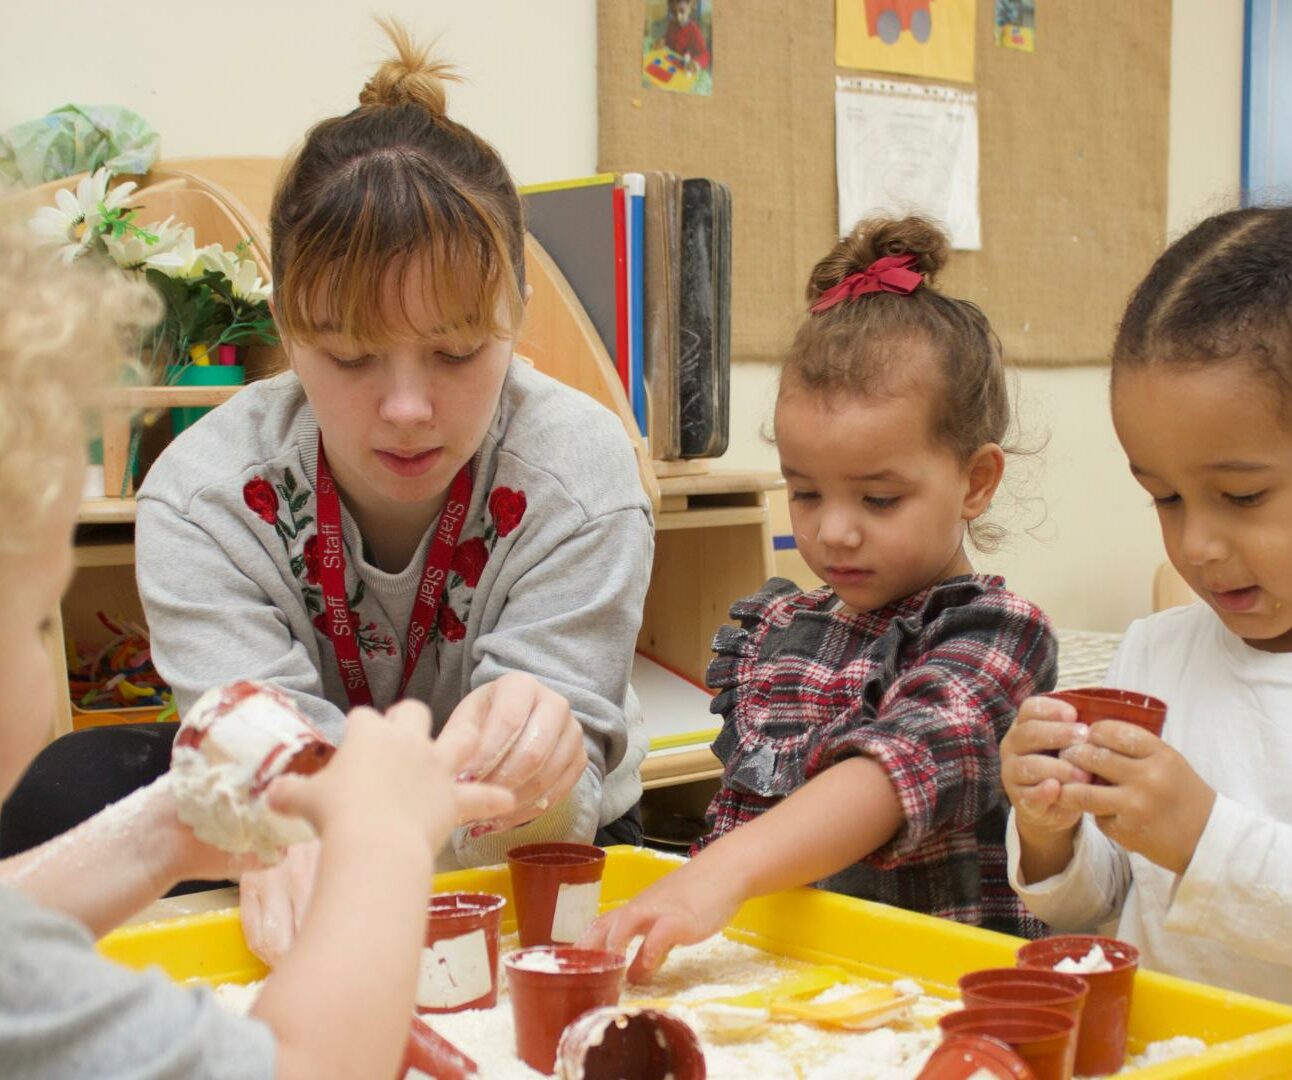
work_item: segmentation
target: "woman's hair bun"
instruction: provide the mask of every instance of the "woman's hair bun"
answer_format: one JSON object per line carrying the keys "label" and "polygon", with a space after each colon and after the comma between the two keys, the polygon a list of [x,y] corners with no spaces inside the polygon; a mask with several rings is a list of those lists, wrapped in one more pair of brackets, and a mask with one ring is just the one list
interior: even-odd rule
{"label": "woman's hair bun", "polygon": [[421,106],[438,119],[447,115],[446,82],[460,80],[448,63],[431,59],[429,47],[418,45],[405,27],[395,19],[377,18],[394,46],[396,55],[382,63],[359,93],[360,106],[399,106],[409,104]]}
{"label": "woman's hair bun", "polygon": [[929,219],[916,215],[900,218],[875,217],[862,220],[814,267],[807,288],[807,298],[810,303],[851,274],[864,270],[879,258],[909,254],[916,256],[915,269],[925,277],[926,284],[931,284],[948,259],[951,244],[942,228]]}

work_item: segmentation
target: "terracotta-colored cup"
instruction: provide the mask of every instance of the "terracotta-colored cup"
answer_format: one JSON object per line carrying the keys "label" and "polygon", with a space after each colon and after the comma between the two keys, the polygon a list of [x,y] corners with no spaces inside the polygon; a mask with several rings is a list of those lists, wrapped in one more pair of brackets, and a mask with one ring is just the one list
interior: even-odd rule
{"label": "terracotta-colored cup", "polygon": [[596,846],[572,843],[539,843],[514,848],[507,854],[516,910],[520,943],[522,947],[547,944],[570,944],[578,940],[597,915],[599,909],[601,880],[605,862],[605,852]]}
{"label": "terracotta-colored cup", "polygon": [[1070,1080],[1072,1074],[1069,1059],[1069,1040],[1076,1023],[1072,1016],[1055,1010],[1030,1007],[988,1007],[966,1009],[944,1015],[938,1021],[944,1037],[966,1034],[990,1036],[1003,1042],[1026,1061],[1037,1080]]}
{"label": "terracotta-colored cup", "polygon": [[506,899],[492,894],[450,893],[433,896],[428,904],[425,943],[423,947],[415,1005],[418,1013],[442,1013],[493,1007],[497,1003],[500,915]]}
{"label": "terracotta-colored cup", "polygon": [[[1135,725],[1160,738],[1167,712],[1167,705],[1159,699],[1142,693],[1106,687],[1091,687],[1053,692],[1047,696],[1070,703],[1077,711],[1077,721],[1088,726],[1102,720],[1115,720]],[[1109,782],[1096,774],[1094,784],[1105,785]]]}
{"label": "terracotta-colored cup", "polygon": [[916,1080],[980,1080],[985,1075],[993,1080],[1036,1080],[1036,1075],[1025,1060],[1004,1043],[993,1037],[968,1034],[946,1036],[927,1060]]}
{"label": "terracotta-colored cup", "polygon": [[[987,1007],[1035,1007],[1051,1009],[1070,1014],[1078,1026],[1089,991],[1087,982],[1078,976],[1047,970],[1016,967],[980,970],[961,977],[958,981],[964,1008]],[[1078,1027],[1074,1028],[1069,1040],[1068,1070],[1074,1070]]]}
{"label": "terracotta-colored cup", "polygon": [[1136,725],[1160,737],[1168,706],[1158,698],[1136,692],[1107,687],[1091,687],[1052,692],[1046,696],[1070,703],[1076,708],[1079,722],[1089,725],[1102,720],[1116,720]]}
{"label": "terracotta-colored cup", "polygon": [[625,955],[599,950],[582,950],[560,945],[523,948],[504,957],[515,1023],[517,1055],[533,1068],[546,1075],[553,1071],[559,1042],[566,1027],[574,1020],[591,1009],[617,1005],[622,987],[627,962]]}
{"label": "terracotta-colored cup", "polygon": [[1063,935],[1030,942],[1019,948],[1017,956],[1019,967],[1051,970],[1064,959],[1081,960],[1096,944],[1102,948],[1112,970],[1105,972],[1079,973],[1079,977],[1087,982],[1089,991],[1079,1024],[1074,1072],[1085,1077],[1116,1073],[1124,1063],[1135,974],[1138,966],[1139,952],[1133,945],[1110,938],[1088,935]]}
{"label": "terracotta-colored cup", "polygon": [[476,1062],[433,1030],[423,1021],[414,1016],[403,1062],[397,1075],[403,1077],[419,1074],[439,1080],[473,1080],[481,1075]]}
{"label": "terracotta-colored cup", "polygon": [[698,1039],[693,1030],[680,1018],[666,1011],[647,1008],[606,1007],[585,1012],[566,1027],[559,1042],[556,1067],[558,1077],[579,1080],[607,1077],[631,1077],[635,1080],[704,1080],[706,1074],[705,1059]]}

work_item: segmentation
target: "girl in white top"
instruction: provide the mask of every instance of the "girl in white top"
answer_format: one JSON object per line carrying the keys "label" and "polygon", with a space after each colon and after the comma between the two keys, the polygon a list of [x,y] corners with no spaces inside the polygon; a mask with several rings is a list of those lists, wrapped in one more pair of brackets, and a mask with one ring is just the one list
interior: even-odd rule
{"label": "girl in white top", "polygon": [[1113,420],[1133,475],[1153,499],[1170,561],[1203,601],[1133,623],[1108,673],[1107,684],[1156,696],[1169,704],[1162,737],[1113,720],[1078,726],[1071,705],[1043,697],[1026,701],[1002,747],[1002,776],[1013,807],[1008,834],[1011,882],[1033,913],[1059,930],[1088,930],[1117,918],[1117,935],[1139,946],[1146,967],[1292,1003],[1292,673],[1292,298],[1292,210],[1253,208],[1215,215],[1165,251],[1131,299],[1113,351]]}

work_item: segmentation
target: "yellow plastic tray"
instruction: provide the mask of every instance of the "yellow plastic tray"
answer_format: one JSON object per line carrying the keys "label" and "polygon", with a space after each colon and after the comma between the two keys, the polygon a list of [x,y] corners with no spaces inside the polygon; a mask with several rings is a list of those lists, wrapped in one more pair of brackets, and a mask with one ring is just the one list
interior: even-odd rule
{"label": "yellow plastic tray", "polygon": [[[980,968],[1012,965],[1019,939],[818,890],[798,889],[745,903],[727,935],[769,952],[811,962],[836,964],[866,976],[889,980],[903,975],[917,980],[929,993],[952,998],[959,975]],[[1138,974],[1130,1027],[1132,1053],[1149,1043],[1179,1035],[1196,1036],[1210,1045],[1204,1054],[1126,1073],[1140,1080],[1210,1077],[1232,1080],[1260,1080],[1292,1077],[1292,1007],[1216,989],[1143,970]],[[211,983],[246,982],[263,977],[267,969],[245,946],[235,908],[217,912],[125,927],[105,937],[99,946],[105,955],[136,969],[156,964],[177,980],[198,979]],[[677,859],[630,847],[609,847],[602,889],[602,908],[616,907],[679,865]],[[510,897],[510,878],[505,866],[441,874],[435,880],[437,891],[489,891]],[[504,933],[516,926],[510,902],[502,915]]]}

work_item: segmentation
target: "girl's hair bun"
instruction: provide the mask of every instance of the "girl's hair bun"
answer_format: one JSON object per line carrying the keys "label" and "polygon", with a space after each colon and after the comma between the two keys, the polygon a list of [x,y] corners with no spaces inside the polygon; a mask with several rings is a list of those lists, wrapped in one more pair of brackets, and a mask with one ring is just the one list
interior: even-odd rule
{"label": "girl's hair bun", "polygon": [[428,47],[417,45],[410,33],[402,24],[392,19],[378,18],[378,22],[386,32],[395,48],[396,55],[382,63],[359,93],[360,106],[400,106],[410,104],[420,106],[438,119],[447,116],[446,82],[460,80],[448,63],[431,59]]}
{"label": "girl's hair bun", "polygon": [[949,240],[940,226],[923,216],[913,215],[898,219],[879,217],[865,219],[859,222],[847,236],[838,241],[830,253],[818,262],[809,279],[806,295],[810,304],[851,274],[864,270],[878,259],[887,256],[916,255],[915,270],[924,275],[926,284],[931,284],[948,259],[950,248]]}

